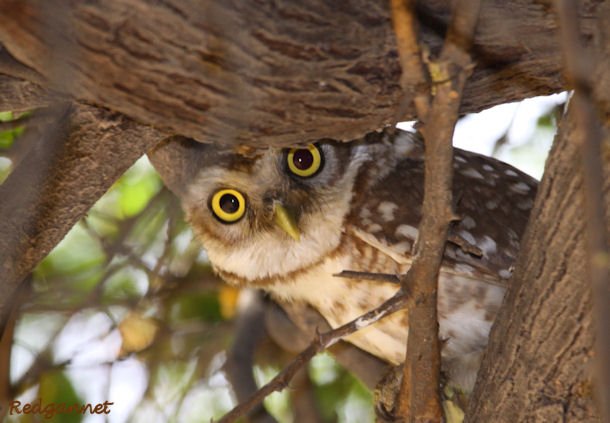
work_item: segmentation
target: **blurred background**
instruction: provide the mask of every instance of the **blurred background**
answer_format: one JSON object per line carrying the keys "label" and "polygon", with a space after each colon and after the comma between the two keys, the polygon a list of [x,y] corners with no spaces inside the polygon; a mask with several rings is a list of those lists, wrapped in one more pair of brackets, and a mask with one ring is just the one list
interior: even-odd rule
{"label": "blurred background", "polygon": [[[201,422],[220,417],[237,403],[223,366],[227,360],[227,351],[235,341],[235,328],[245,293],[226,286],[213,275],[206,254],[185,222],[177,200],[164,186],[147,159],[143,157],[108,191],[31,275],[20,295],[22,306],[14,317],[15,329],[12,341],[0,346],[6,352],[10,349],[10,375],[9,388],[13,398],[27,403],[42,397],[47,402],[73,404],[113,402],[109,415],[62,414],[46,421],[77,422]],[[495,157],[511,164],[539,179],[567,96],[561,94],[498,106],[480,113],[465,116],[459,121],[454,139],[455,146]],[[295,422],[295,416],[306,411],[322,422],[373,422],[372,393],[354,376],[337,364],[329,354],[320,354],[309,364],[306,375],[294,387],[266,398],[265,407],[280,422]],[[258,384],[269,381],[293,356],[268,340],[258,350],[254,372]],[[19,154],[19,136],[24,127],[5,124],[0,131],[0,183],[6,178]],[[23,415],[8,417],[4,421],[39,421],[41,416]],[[0,112],[0,122],[9,122],[22,117]],[[398,126],[408,129],[412,124],[406,122]]]}

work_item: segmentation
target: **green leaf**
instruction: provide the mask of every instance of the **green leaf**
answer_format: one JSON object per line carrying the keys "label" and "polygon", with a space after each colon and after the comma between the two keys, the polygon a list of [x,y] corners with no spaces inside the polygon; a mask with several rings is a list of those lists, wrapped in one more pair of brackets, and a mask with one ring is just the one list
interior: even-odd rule
{"label": "green leaf", "polygon": [[146,289],[143,285],[142,281],[147,279],[146,275],[143,271],[137,270],[131,267],[126,267],[116,272],[104,282],[103,301],[106,303],[110,303],[121,300],[140,298],[142,296],[146,293]]}
{"label": "green leaf", "polygon": [[[54,370],[46,373],[41,376],[39,390],[43,414],[45,421],[61,423],[77,423],[82,421],[84,416],[81,412],[81,408],[84,404],[84,400],[78,396],[68,377],[61,371]],[[68,412],[70,406],[75,406],[72,412]]]}
{"label": "green leaf", "polygon": [[76,225],[46,258],[42,262],[36,269],[36,275],[40,277],[47,277],[60,275],[64,276],[69,275],[77,275],[105,263],[106,256],[98,240],[85,230],[82,225]]}
{"label": "green leaf", "polygon": [[183,295],[175,299],[170,308],[170,316],[173,321],[180,321],[197,319],[209,322],[217,322],[222,320],[221,309],[217,294],[214,292],[208,292],[204,293]]}

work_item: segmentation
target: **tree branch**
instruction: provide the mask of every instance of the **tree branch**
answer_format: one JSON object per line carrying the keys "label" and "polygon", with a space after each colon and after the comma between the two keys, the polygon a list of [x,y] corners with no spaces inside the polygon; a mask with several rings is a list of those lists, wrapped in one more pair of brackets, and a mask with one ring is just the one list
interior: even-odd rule
{"label": "tree branch", "polygon": [[[428,64],[435,92],[429,110],[428,102],[421,93],[414,98],[424,126],[420,129],[424,136],[426,149],[425,159],[424,198],[415,259],[411,268],[402,281],[403,289],[412,289],[415,304],[408,311],[409,332],[401,390],[398,402],[398,415],[407,421],[416,422],[441,421],[441,411],[439,394],[440,378],[440,345],[438,337],[437,300],[437,282],[450,222],[455,219],[452,207],[452,196],[453,152],[452,145],[453,131],[457,120],[465,82],[472,70],[469,53],[479,13],[480,1],[461,1],[456,4],[452,21],[438,62]],[[421,73],[422,64],[414,56],[418,50],[411,45],[417,43],[414,29],[395,23],[395,27],[400,28],[399,51],[403,65],[403,74]],[[392,9],[400,13],[395,20],[407,17],[407,22],[414,23],[412,7],[402,7],[394,1],[398,6]]]}
{"label": "tree branch", "polygon": [[[65,19],[72,24],[68,34],[63,27],[55,28],[66,45],[60,52],[53,49],[52,36],[42,27],[45,0],[0,0],[0,38],[10,52],[21,62],[49,79],[51,54],[70,77],[69,94],[75,99],[121,112],[135,120],[205,142],[238,142],[257,146],[283,145],[328,137],[345,140],[358,138],[374,129],[386,126],[395,118],[403,92],[399,84],[400,71],[388,2],[367,0],[346,1],[339,7],[331,7],[326,0],[304,0],[300,2],[261,2],[250,0],[229,0],[221,2],[193,0],[117,0],[110,2],[72,2],[66,5]],[[484,2],[476,44],[481,60],[465,91],[461,112],[481,110],[493,104],[564,90],[555,22],[542,12],[538,1]],[[438,19],[423,20],[423,41],[435,52],[441,49],[445,18],[450,12],[450,2],[425,3],[426,14]],[[586,0],[587,23],[582,32],[588,36],[599,2]],[[400,118],[414,118],[414,108],[410,107]]]}
{"label": "tree branch", "polygon": [[[0,285],[0,329],[6,320],[14,292],[19,284],[34,267],[65,235],[68,231],[127,168],[147,150],[161,140],[165,135],[157,130],[136,124],[121,116],[98,108],[82,105],[76,105],[63,111],[57,124],[43,132],[43,138],[36,142],[29,153],[0,187]],[[30,133],[26,131],[23,136],[28,137]]]}
{"label": "tree branch", "polygon": [[605,209],[604,198],[604,183],[602,153],[603,131],[593,96],[595,89],[591,76],[591,69],[599,68],[593,57],[580,40],[578,16],[578,3],[573,0],[557,0],[555,6],[560,17],[561,37],[568,81],[575,90],[572,100],[577,122],[582,132],[582,147],[580,152],[584,189],[588,245],[588,259],[590,284],[592,292],[596,327],[596,373],[597,396],[603,421],[610,422],[610,250],[609,246],[610,238],[606,225],[610,220],[610,216]]}
{"label": "tree branch", "polygon": [[[519,254],[506,296],[491,331],[488,347],[481,366],[466,416],[466,422],[487,422],[508,423],[530,421],[580,423],[601,421],[593,397],[591,365],[594,354],[594,337],[591,287],[587,279],[587,255],[586,251],[582,172],[578,156],[582,134],[576,124],[573,102],[569,107],[549,156],[528,227],[522,239]],[[607,175],[604,184],[604,192],[610,192],[610,179]],[[610,206],[610,197],[606,197],[606,207]]]}
{"label": "tree branch", "polygon": [[[321,314],[308,305],[294,303],[286,304],[268,303],[265,312],[265,326],[270,337],[285,350],[297,354],[306,348],[318,332],[329,331],[331,327]],[[379,381],[379,375],[384,374],[387,370],[388,365],[380,359],[360,349],[347,341],[340,341],[326,349],[333,355],[337,362],[361,380],[371,390],[375,389]]]}
{"label": "tree branch", "polygon": [[256,392],[245,402],[241,403],[219,420],[218,423],[228,423],[233,422],[243,416],[251,410],[267,396],[273,392],[283,390],[298,371],[305,365],[318,353],[324,350],[337,342],[343,338],[359,330],[369,326],[375,323],[384,317],[401,309],[409,302],[409,298],[400,290],[396,295],[385,301],[382,305],[339,327],[330,331],[317,335],[309,346],[303,351],[287,366],[267,384],[262,387]]}

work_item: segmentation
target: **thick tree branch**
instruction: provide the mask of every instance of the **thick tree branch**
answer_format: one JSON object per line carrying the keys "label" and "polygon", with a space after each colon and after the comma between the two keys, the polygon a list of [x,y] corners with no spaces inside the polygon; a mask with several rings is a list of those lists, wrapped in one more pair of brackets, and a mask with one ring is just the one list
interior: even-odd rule
{"label": "thick tree branch", "polygon": [[[587,279],[587,256],[585,238],[583,183],[579,153],[582,132],[576,127],[575,110],[571,107],[563,121],[549,157],[528,228],[521,242],[521,248],[507,295],[490,334],[490,341],[467,412],[466,421],[508,423],[526,421],[599,422],[599,414],[594,403],[591,368],[594,342],[591,287]],[[607,163],[604,191],[610,193],[610,162]],[[610,206],[610,196],[606,196],[606,207]]]}
{"label": "thick tree branch", "polygon": [[573,17],[578,15],[578,3],[573,0],[557,0],[556,5],[560,19],[561,28],[560,32],[563,46],[568,80],[575,90],[572,101],[578,125],[582,132],[582,145],[581,152],[587,228],[589,274],[595,312],[596,336],[596,373],[597,396],[603,421],[610,422],[610,250],[609,246],[610,234],[605,225],[610,219],[604,203],[604,183],[602,146],[604,135],[594,97],[595,89],[591,76],[591,69],[598,67],[590,51],[583,46],[579,36],[579,21]]}
{"label": "thick tree branch", "polygon": [[[388,0],[358,0],[331,5],[325,0],[290,2],[167,0],[118,0],[110,2],[70,2],[65,5],[71,31],[56,27],[57,36],[51,38],[42,27],[45,0],[0,0],[0,40],[17,59],[49,79],[51,55],[71,77],[69,91],[74,98],[121,112],[135,120],[202,141],[217,142],[237,142],[255,145],[282,145],[327,137],[346,140],[358,138],[374,129],[386,126],[394,121],[402,96],[395,38],[390,21],[391,13]],[[539,2],[531,0],[492,1],[483,4],[479,29],[475,41],[479,64],[465,89],[461,111],[475,111],[499,103],[564,90],[555,19]],[[437,1],[422,5],[423,42],[434,52],[441,48],[446,18],[450,13],[450,3]],[[582,33],[589,36],[599,2],[587,0],[583,15],[587,19]],[[51,39],[60,39],[66,47],[54,52]],[[410,107],[403,117],[415,117],[414,109]]]}
{"label": "thick tree branch", "polygon": [[[528,228],[521,244],[521,250],[506,298],[491,333],[489,347],[481,368],[466,421],[495,421],[499,422],[534,421],[599,422],[601,412],[596,408],[592,378],[602,374],[592,371],[594,352],[593,302],[592,287],[588,279],[588,251],[585,238],[587,222],[583,215],[586,208],[581,156],[587,129],[578,115],[579,104],[572,98],[549,157]],[[602,88],[610,86],[610,31],[601,21],[610,18],[610,7],[607,3],[600,14],[600,26],[592,45],[598,46],[597,68],[585,67],[586,72],[596,75],[594,92],[601,98],[608,98],[608,91]],[[605,151],[602,155],[604,163],[603,181],[597,188],[604,187],[603,205],[610,209],[610,156]],[[606,117],[610,115],[610,102],[598,101],[596,106]],[[606,219],[598,231],[607,234],[610,229],[610,220]]]}
{"label": "thick tree branch", "polygon": [[[135,123],[115,113],[85,105],[76,105],[63,110],[57,123],[43,132],[42,138],[35,143],[30,152],[14,170],[0,187],[0,287],[0,322],[4,322],[9,312],[12,296],[18,285],[34,267],[65,235],[122,173],[139,157],[164,137],[163,133]],[[23,137],[32,136],[27,130]]]}
{"label": "thick tree branch", "polygon": [[45,91],[38,85],[29,81],[0,73],[0,111],[11,111],[16,112],[27,111],[36,108],[48,105],[48,100]]}

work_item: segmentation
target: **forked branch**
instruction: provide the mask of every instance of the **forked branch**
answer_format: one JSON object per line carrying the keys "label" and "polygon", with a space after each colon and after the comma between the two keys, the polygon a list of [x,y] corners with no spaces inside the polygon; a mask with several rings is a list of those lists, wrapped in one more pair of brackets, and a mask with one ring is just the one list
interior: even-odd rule
{"label": "forked branch", "polygon": [[[412,98],[418,111],[426,148],[423,207],[415,260],[411,268],[402,280],[403,288],[411,290],[414,301],[408,312],[409,332],[402,384],[398,404],[398,417],[411,422],[441,421],[441,412],[439,392],[440,378],[440,345],[438,337],[437,300],[437,282],[450,222],[455,218],[452,209],[452,163],[453,159],[452,138],[465,83],[472,70],[469,52],[478,18],[480,0],[461,0],[455,6],[453,17],[438,61],[427,63],[434,95],[430,102],[420,91]],[[407,91],[408,74],[420,75],[424,61],[418,53],[413,0],[392,0],[392,9],[403,73],[404,94],[408,99],[411,93]]]}

